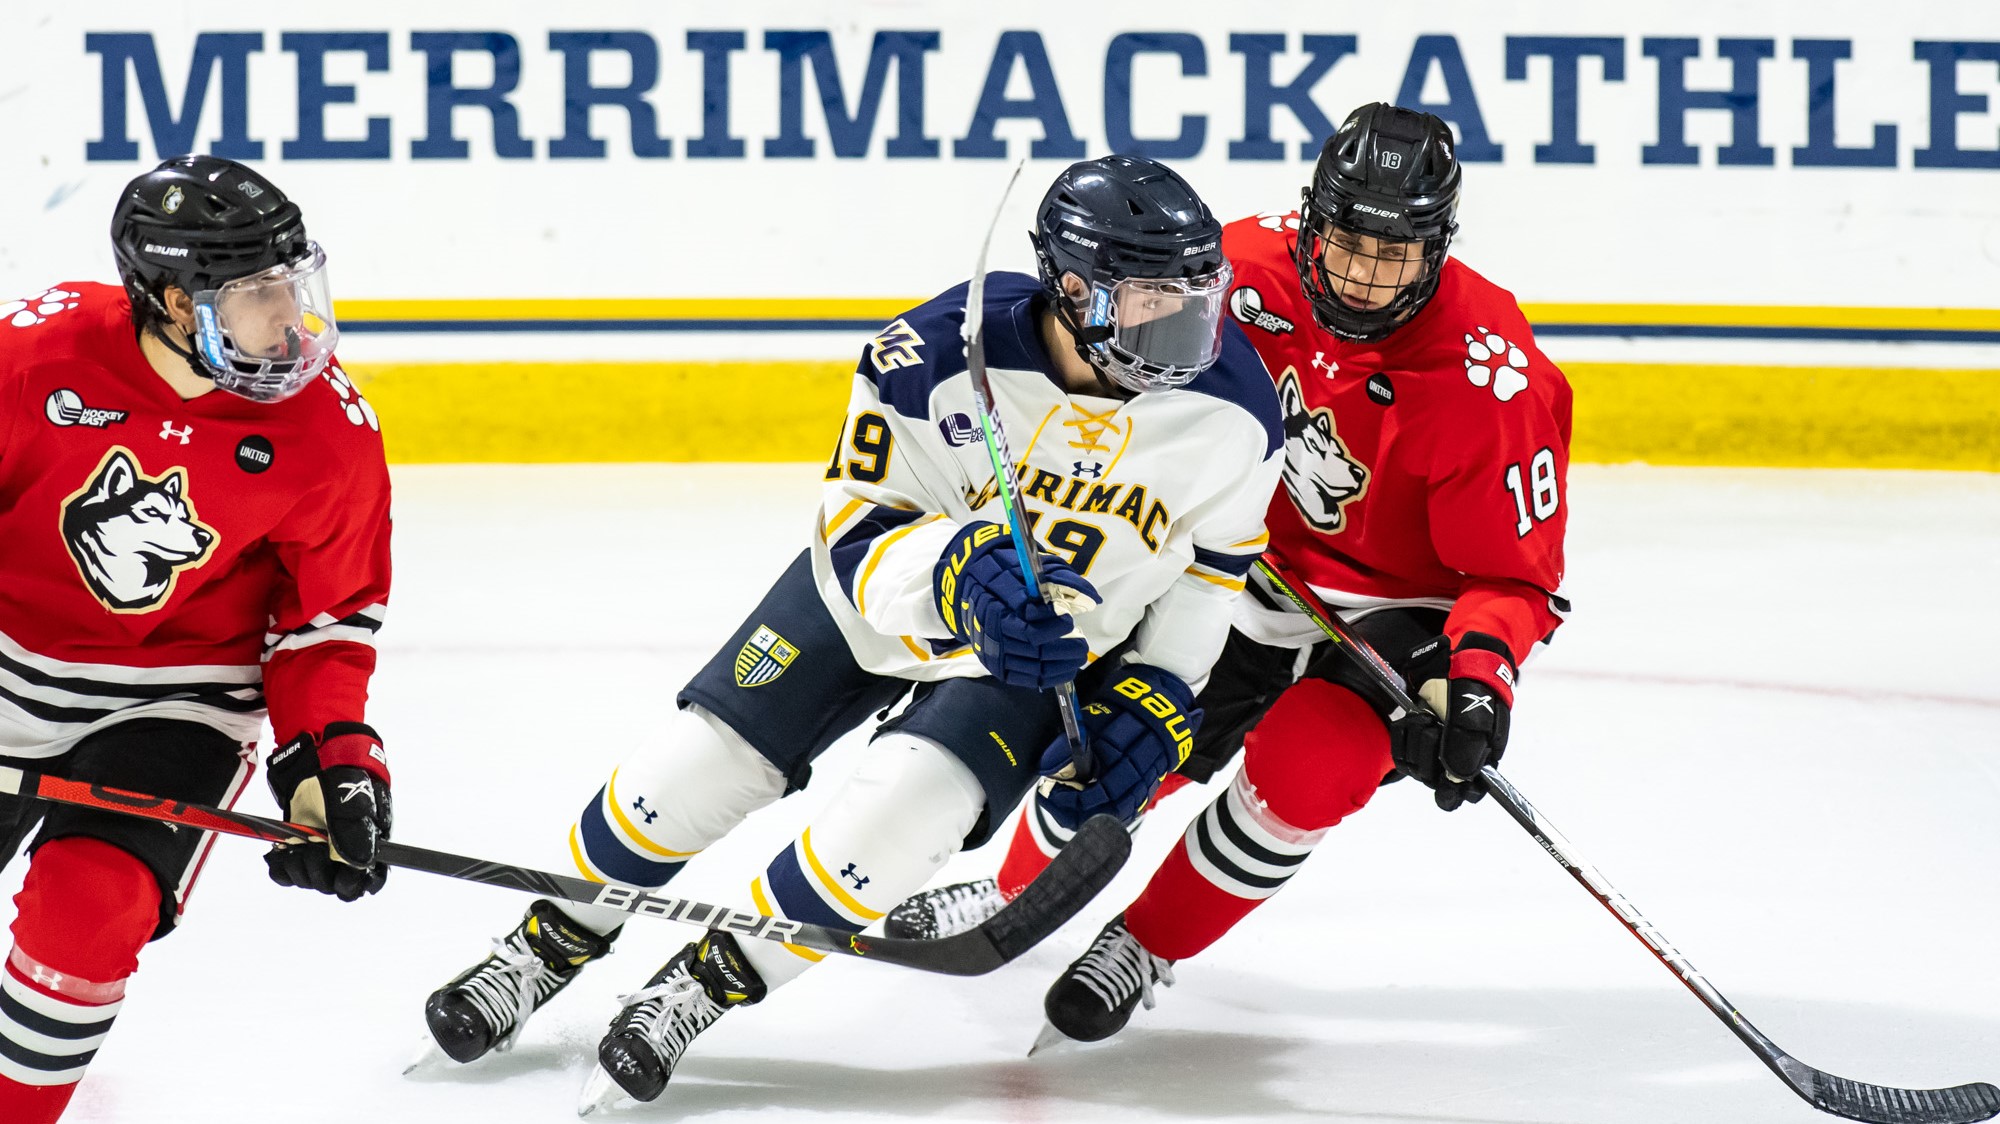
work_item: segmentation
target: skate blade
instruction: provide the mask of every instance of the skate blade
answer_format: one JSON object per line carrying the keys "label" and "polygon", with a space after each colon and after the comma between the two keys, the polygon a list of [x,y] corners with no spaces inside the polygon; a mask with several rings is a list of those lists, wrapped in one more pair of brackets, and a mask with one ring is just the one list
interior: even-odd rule
{"label": "skate blade", "polygon": [[578,1117],[588,1117],[615,1104],[625,1093],[601,1064],[593,1062],[591,1072],[580,1093],[577,1109]]}
{"label": "skate blade", "polygon": [[440,1063],[448,1063],[452,1060],[427,1033],[422,1042],[401,1071],[406,1076],[423,1068],[434,1068]]}
{"label": "skate blade", "polygon": [[1050,1023],[1045,1022],[1043,1027],[1027,1054],[1030,1059],[1046,1049],[1058,1047],[1073,1042],[1070,1038]]}

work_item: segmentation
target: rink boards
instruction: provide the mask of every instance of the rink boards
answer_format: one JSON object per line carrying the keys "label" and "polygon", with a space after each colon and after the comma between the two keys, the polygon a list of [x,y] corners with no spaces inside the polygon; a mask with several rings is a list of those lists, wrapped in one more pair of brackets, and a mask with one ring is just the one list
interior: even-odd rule
{"label": "rink boards", "polygon": [[[818,460],[830,445],[847,395],[853,355],[874,330],[915,300],[684,301],[354,302],[341,305],[359,346],[347,352],[350,371],[384,417],[389,456],[401,463],[702,461],[770,462]],[[1574,459],[1588,463],[2000,470],[2000,369],[2000,313],[1971,310],[1528,304],[1542,345],[1563,367],[1575,391]],[[522,353],[570,349],[617,358],[524,361],[501,358],[512,339],[533,340]],[[674,355],[769,351],[777,337],[807,358],[669,358]],[[406,351],[452,354],[460,342],[477,362],[398,359]]]}

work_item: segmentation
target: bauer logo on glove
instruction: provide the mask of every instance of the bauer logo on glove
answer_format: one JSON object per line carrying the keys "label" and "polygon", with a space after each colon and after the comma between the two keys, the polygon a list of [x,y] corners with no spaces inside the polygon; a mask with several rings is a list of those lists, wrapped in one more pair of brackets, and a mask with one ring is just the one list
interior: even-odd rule
{"label": "bauer logo on glove", "polygon": [[1100,601],[1096,589],[1058,556],[1042,554],[1040,579],[1054,604],[1030,592],[1013,539],[1004,526],[983,520],[964,524],[939,557],[933,573],[933,589],[942,625],[962,643],[970,647],[993,678],[1011,686],[1044,689],[1072,680],[1090,656],[1087,642],[1077,633],[1072,614]]}
{"label": "bauer logo on glove", "polygon": [[1079,778],[1075,775],[1066,738],[1057,738],[1043,753],[1039,767],[1045,777],[1038,788],[1040,806],[1061,826],[1073,830],[1092,815],[1104,813],[1129,822],[1151,797],[1164,777],[1188,758],[1203,712],[1193,706],[1193,691],[1182,678],[1162,668],[1134,663],[1123,668],[1124,676],[1096,693],[1081,716],[1085,735],[1098,760],[1095,776]]}
{"label": "bauer logo on glove", "polygon": [[[1173,700],[1136,676],[1129,676],[1114,686],[1113,690],[1119,695],[1131,700],[1161,722],[1161,729],[1172,742],[1176,756],[1174,768],[1185,761],[1193,747],[1193,729],[1186,716]],[[1102,704],[1092,708],[1097,710]]]}

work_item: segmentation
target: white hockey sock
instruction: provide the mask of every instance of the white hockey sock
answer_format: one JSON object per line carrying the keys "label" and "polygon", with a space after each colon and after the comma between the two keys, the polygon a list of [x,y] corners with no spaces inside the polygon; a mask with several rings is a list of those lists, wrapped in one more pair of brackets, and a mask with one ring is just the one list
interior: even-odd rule
{"label": "white hockey sock", "polygon": [[[935,742],[908,734],[890,733],[868,746],[864,760],[801,837],[777,855],[750,887],[758,912],[850,931],[859,931],[930,880],[960,848],[985,804],[984,791],[970,770]],[[825,954],[796,946],[745,940],[744,953],[769,988],[796,977]]]}
{"label": "white hockey sock", "polygon": [[[720,719],[697,706],[679,710],[667,723],[663,741],[639,748],[615,770],[569,831],[569,850],[576,867],[588,878],[653,888],[666,884],[691,857],[723,837],[750,813],[782,797],[786,782],[776,768]],[[630,918],[626,913],[606,907],[559,902],[562,912],[600,934],[609,932]]]}

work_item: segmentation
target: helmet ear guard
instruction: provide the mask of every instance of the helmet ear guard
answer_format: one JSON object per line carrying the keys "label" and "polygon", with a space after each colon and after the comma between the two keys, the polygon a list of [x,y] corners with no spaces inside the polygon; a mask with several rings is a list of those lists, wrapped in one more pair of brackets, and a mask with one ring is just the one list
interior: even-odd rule
{"label": "helmet ear guard", "polygon": [[[1110,384],[1135,394],[1185,385],[1220,355],[1221,291],[1226,286],[1227,266],[1220,249],[1221,225],[1189,185],[1173,171],[1152,160],[1113,156],[1076,163],[1059,175],[1043,198],[1030,239],[1035,251],[1040,279],[1057,317],[1074,338],[1078,354]],[[1062,280],[1072,273],[1085,284],[1080,298],[1066,291]]]}
{"label": "helmet ear guard", "polygon": [[[1338,336],[1361,341],[1382,339],[1419,312],[1435,294],[1456,226],[1455,217],[1461,180],[1450,127],[1439,117],[1377,102],[1356,109],[1324,145],[1309,186],[1302,192],[1299,231],[1293,250],[1302,289],[1320,326]],[[1338,230],[1388,243],[1421,243],[1421,265],[1416,276],[1403,282],[1392,298],[1378,307],[1358,308],[1341,297],[1356,286],[1329,273],[1325,263],[1327,244]]]}

